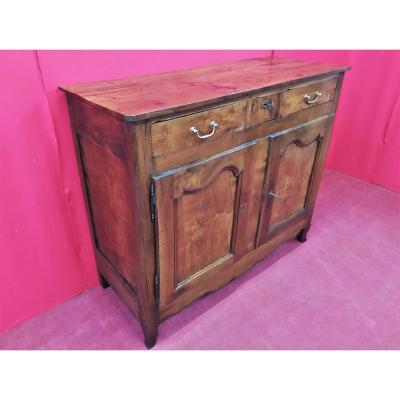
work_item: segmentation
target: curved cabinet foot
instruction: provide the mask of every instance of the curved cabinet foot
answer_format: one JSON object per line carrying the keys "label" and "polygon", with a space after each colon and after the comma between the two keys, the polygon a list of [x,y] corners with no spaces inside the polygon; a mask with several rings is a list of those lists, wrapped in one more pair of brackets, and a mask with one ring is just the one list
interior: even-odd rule
{"label": "curved cabinet foot", "polygon": [[99,275],[99,278],[100,284],[104,290],[110,286],[107,280],[101,275]]}
{"label": "curved cabinet foot", "polygon": [[299,241],[303,243],[307,241],[307,234],[310,228],[311,227],[307,227],[303,229],[302,229],[298,234],[296,238]]}
{"label": "curved cabinet foot", "polygon": [[144,333],[145,339],[145,346],[148,348],[146,349],[150,349],[155,346],[156,342],[157,342],[158,332],[158,328],[157,328],[152,332],[146,333],[146,332]]}

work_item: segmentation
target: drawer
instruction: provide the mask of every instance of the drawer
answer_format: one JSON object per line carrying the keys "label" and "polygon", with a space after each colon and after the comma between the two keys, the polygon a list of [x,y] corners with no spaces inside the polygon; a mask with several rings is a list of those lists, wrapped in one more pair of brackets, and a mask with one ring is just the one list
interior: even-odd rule
{"label": "drawer", "polygon": [[252,126],[275,119],[277,114],[277,107],[279,103],[279,93],[272,93],[254,98],[251,101],[251,105],[249,122],[249,126]]}
{"label": "drawer", "polygon": [[245,119],[247,105],[247,101],[240,101],[224,106],[185,116],[168,120],[153,123],[151,127],[151,133],[152,153],[154,157],[173,152],[187,147],[201,144],[216,140],[226,134],[233,134],[244,131]]}
{"label": "drawer", "polygon": [[330,78],[305,85],[291,88],[281,93],[281,97],[279,111],[279,116],[283,116],[315,106],[327,102],[334,100],[337,82],[337,78]]}

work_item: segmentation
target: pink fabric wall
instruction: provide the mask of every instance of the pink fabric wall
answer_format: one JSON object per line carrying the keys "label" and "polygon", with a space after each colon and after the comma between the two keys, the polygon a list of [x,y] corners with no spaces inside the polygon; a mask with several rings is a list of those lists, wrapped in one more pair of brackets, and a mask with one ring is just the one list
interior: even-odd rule
{"label": "pink fabric wall", "polygon": [[[147,74],[239,59],[271,55],[272,51],[254,51],[30,51],[0,52],[1,112],[0,173],[0,261],[0,332],[77,294],[98,283],[71,135],[65,99],[57,88],[60,84]],[[400,191],[399,172],[399,120],[400,52],[319,51],[315,52],[295,51],[274,51],[273,55],[312,59],[352,65],[353,69],[346,78],[328,161],[329,167],[395,191]]]}
{"label": "pink fabric wall", "polygon": [[271,55],[271,51],[256,51],[82,51],[0,51],[0,122],[1,141],[0,146],[0,185],[0,332],[85,290],[98,284],[96,271],[79,178],[64,95],[56,87],[62,83],[110,79],[152,73],[248,58]]}

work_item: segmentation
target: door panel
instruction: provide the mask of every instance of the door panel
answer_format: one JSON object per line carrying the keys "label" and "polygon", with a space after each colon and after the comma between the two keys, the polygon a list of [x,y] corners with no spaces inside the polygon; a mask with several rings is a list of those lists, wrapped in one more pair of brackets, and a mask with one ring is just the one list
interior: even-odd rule
{"label": "door panel", "polygon": [[153,178],[155,190],[157,257],[160,286],[159,301],[161,309],[174,301],[179,301],[179,296],[184,290],[186,297],[193,286],[202,285],[206,290],[209,280],[222,268],[225,275],[229,266],[246,252],[255,247],[258,213],[262,190],[267,152],[267,140],[261,139],[201,161],[166,172]]}
{"label": "door panel", "polygon": [[324,116],[314,121],[292,129],[274,134],[269,137],[269,164],[264,187],[257,244],[260,245],[272,238],[280,231],[297,222],[300,218],[311,217],[311,215],[322,170],[332,123],[332,116]]}
{"label": "door panel", "polygon": [[281,159],[275,190],[275,192],[282,198],[277,201],[272,201],[272,208],[270,226],[272,227],[282,222],[291,216],[302,210],[305,206],[305,202],[318,145],[317,140],[305,146],[301,146],[301,144],[296,142],[291,143],[287,148]]}
{"label": "door panel", "polygon": [[176,268],[178,284],[204,268],[220,260],[234,252],[233,243],[233,226],[235,211],[236,192],[241,190],[238,186],[239,177],[235,175],[235,171],[228,169],[223,169],[215,179],[203,189],[186,191],[183,196],[176,200],[176,224],[178,243],[177,264]]}

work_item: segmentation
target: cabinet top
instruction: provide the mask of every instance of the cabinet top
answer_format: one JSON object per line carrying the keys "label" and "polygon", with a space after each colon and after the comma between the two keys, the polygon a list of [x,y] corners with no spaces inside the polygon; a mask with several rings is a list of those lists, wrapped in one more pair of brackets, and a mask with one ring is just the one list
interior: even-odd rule
{"label": "cabinet top", "polygon": [[59,88],[98,106],[106,109],[129,121],[137,121],[160,116],[167,116],[179,111],[183,111],[208,104],[214,104],[222,101],[233,100],[245,94],[254,94],[267,89],[273,89],[287,84],[300,83],[311,78],[318,78],[336,74],[346,71],[349,67],[318,63],[314,62],[272,57],[266,57],[239,61],[171,72],[114,80],[80,84],[64,85]]}

